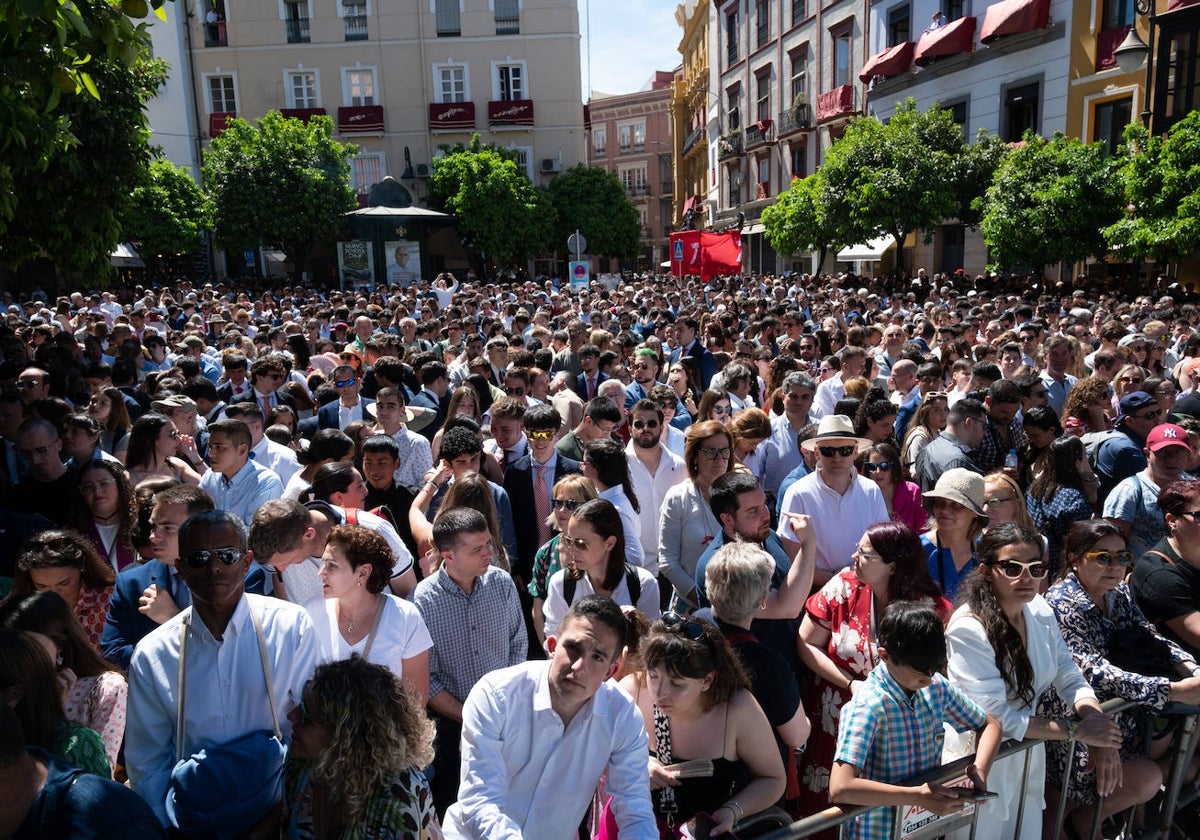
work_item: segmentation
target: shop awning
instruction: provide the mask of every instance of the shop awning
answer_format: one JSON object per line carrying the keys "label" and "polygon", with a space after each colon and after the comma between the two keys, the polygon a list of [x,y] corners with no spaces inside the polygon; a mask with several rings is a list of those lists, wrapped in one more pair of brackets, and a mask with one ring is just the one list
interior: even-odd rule
{"label": "shop awning", "polygon": [[890,77],[899,75],[907,71],[912,62],[915,46],[914,42],[905,41],[879,53],[868,60],[859,76],[860,80],[865,83],[875,76]]}
{"label": "shop awning", "polygon": [[698,206],[702,200],[701,195],[694,195],[685,200],[683,207],[683,213]]}
{"label": "shop awning", "polygon": [[145,267],[144,263],[131,243],[125,242],[118,244],[116,248],[110,253],[110,264],[117,268],[128,267]]}
{"label": "shop awning", "polygon": [[980,43],[988,44],[1002,36],[1022,33],[1045,28],[1049,25],[1050,0],[1003,0],[988,6],[980,33]]}
{"label": "shop awning", "polygon": [[976,17],[964,17],[936,29],[923,33],[915,49],[914,62],[921,67],[934,58],[950,56],[972,51],[976,26]]}
{"label": "shop awning", "polygon": [[746,225],[742,228],[741,233],[742,236],[750,236],[765,233],[765,226],[760,223],[754,223]]}
{"label": "shop awning", "polygon": [[880,260],[885,252],[895,245],[895,239],[890,235],[886,235],[880,238],[871,240],[865,243],[846,248],[838,252],[837,260],[841,262],[848,262],[861,261],[874,262]]}

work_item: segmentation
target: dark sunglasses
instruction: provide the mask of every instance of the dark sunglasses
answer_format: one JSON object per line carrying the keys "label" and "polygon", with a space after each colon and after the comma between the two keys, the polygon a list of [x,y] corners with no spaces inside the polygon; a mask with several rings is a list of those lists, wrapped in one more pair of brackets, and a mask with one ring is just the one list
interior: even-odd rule
{"label": "dark sunglasses", "polygon": [[679,634],[692,641],[699,641],[706,638],[706,630],[704,625],[700,622],[687,616],[682,615],[672,610],[663,614],[661,619],[664,626],[670,630]]}
{"label": "dark sunglasses", "polygon": [[867,474],[871,474],[877,471],[890,472],[893,468],[893,463],[889,461],[875,463],[871,462],[864,464],[864,472]]}
{"label": "dark sunglasses", "polygon": [[660,423],[657,419],[645,420],[647,421],[637,420],[633,421],[632,425],[634,429],[639,429],[648,428],[653,430],[659,428]]}
{"label": "dark sunglasses", "polygon": [[577,500],[556,498],[552,500],[554,508],[573,512],[583,503]]}
{"label": "dark sunglasses", "polygon": [[1132,566],[1134,563],[1134,557],[1131,551],[1125,550],[1114,552],[1100,550],[1096,551],[1085,552],[1084,556],[1093,560],[1102,567],[1108,567],[1114,564],[1125,566]]}
{"label": "dark sunglasses", "polygon": [[857,448],[855,445],[847,445],[839,447],[827,446],[819,446],[818,450],[823,457],[832,457],[836,456],[845,457],[849,457],[857,452]]}
{"label": "dark sunglasses", "polygon": [[211,563],[214,558],[219,561],[222,565],[231,566],[237,563],[243,556],[242,551],[235,547],[225,547],[212,550],[197,550],[189,553],[184,559],[186,564],[190,569],[197,570],[205,568]]}

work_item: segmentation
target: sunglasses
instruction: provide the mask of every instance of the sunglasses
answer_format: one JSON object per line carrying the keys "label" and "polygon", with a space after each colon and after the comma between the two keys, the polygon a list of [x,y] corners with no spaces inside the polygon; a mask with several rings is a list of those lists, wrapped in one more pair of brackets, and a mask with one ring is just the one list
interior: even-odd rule
{"label": "sunglasses", "polygon": [[581,538],[573,538],[563,534],[561,539],[565,546],[569,549],[577,551],[586,551],[591,543]]}
{"label": "sunglasses", "polygon": [[661,620],[665,627],[672,631],[679,634],[692,641],[699,641],[705,639],[707,634],[705,626],[699,621],[680,614],[672,610],[663,614]]}
{"label": "sunglasses", "polygon": [[356,378],[352,378],[347,380],[335,380],[333,384],[337,387],[347,387],[351,386],[355,384],[357,380]]}
{"label": "sunglasses", "polygon": [[555,509],[565,510],[573,512],[583,503],[579,500],[554,498],[552,502]]}
{"label": "sunglasses", "polygon": [[1013,501],[1015,497],[992,497],[984,500],[984,505],[997,505]]}
{"label": "sunglasses", "polygon": [[877,471],[890,472],[895,465],[889,461],[875,463],[869,462],[864,465],[864,472],[869,475]]}
{"label": "sunglasses", "polygon": [[1113,552],[1101,550],[1085,552],[1084,556],[1094,560],[1099,566],[1107,568],[1115,563],[1124,566],[1132,566],[1135,559],[1131,551],[1125,550]]}
{"label": "sunglasses", "polygon": [[653,430],[659,428],[660,422],[656,419],[649,420],[636,420],[632,422],[633,428],[638,430],[646,428]]}
{"label": "sunglasses", "polygon": [[846,445],[841,447],[827,446],[821,446],[817,447],[820,454],[825,457],[832,457],[836,456],[845,457],[849,457],[857,452],[857,447],[854,445]]}
{"label": "sunglasses", "polygon": [[712,414],[723,415],[731,412],[731,406],[718,404],[711,407]]}
{"label": "sunglasses", "polygon": [[189,569],[199,570],[208,566],[214,558],[224,566],[231,566],[237,563],[243,556],[242,550],[234,547],[225,547],[212,550],[197,550],[189,553],[184,559]]}
{"label": "sunglasses", "polygon": [[1029,562],[1011,561],[985,564],[997,570],[1005,577],[1011,580],[1018,580],[1026,571],[1032,579],[1043,579],[1047,574],[1050,568],[1045,562],[1038,560]]}
{"label": "sunglasses", "polygon": [[553,439],[555,432],[552,430],[526,430],[526,435],[529,440],[540,441],[547,441]]}
{"label": "sunglasses", "polygon": [[729,447],[703,447],[698,451],[711,461],[723,460],[727,460],[731,451]]}

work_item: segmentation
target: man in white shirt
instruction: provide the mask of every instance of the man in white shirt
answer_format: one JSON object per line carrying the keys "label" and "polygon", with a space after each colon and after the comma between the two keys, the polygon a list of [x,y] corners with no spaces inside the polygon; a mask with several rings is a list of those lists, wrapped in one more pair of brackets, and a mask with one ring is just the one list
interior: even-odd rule
{"label": "man in white shirt", "polygon": [[444,829],[446,838],[525,837],[553,840],[574,838],[602,773],[607,773],[606,790],[612,797],[612,811],[622,838],[649,839],[659,837],[650,801],[644,725],[632,700],[609,679],[615,674],[625,638],[623,614],[609,597],[592,595],[578,599],[567,612],[557,632],[546,640],[553,659],[521,664],[489,673],[474,685],[463,707],[461,779],[457,801],[447,810]]}
{"label": "man in white shirt", "polygon": [[819,383],[815,396],[813,408],[815,413],[822,417],[832,415],[836,405],[845,395],[845,382],[855,377],[863,375],[867,360],[865,349],[855,346],[847,346],[841,353],[841,372]]}
{"label": "man in white shirt", "polygon": [[301,472],[303,468],[297,459],[294,450],[271,440],[265,436],[264,429],[265,421],[257,404],[248,402],[241,402],[226,407],[225,413],[227,419],[240,421],[249,428],[251,435],[251,459],[275,472],[282,484],[286,487],[293,477]]}
{"label": "man in white shirt", "polygon": [[[300,703],[303,688],[317,664],[318,651],[310,619],[303,608],[281,600],[245,594],[243,581],[249,565],[244,524],[233,514],[218,509],[193,515],[179,530],[179,573],[190,589],[193,604],[146,636],[136,647],[129,668],[130,683],[125,748],[126,765],[133,788],[145,798],[166,826],[165,797],[178,750],[186,756],[259,730],[273,730],[276,718],[285,737],[291,732],[287,714]],[[184,674],[186,681],[183,735],[175,729],[181,693],[179,678],[182,638],[188,636]],[[261,624],[275,706],[274,717],[265,696],[267,685],[254,618]]]}
{"label": "man in white shirt", "polygon": [[433,466],[430,440],[408,429],[404,424],[415,419],[414,413],[407,407],[403,388],[383,387],[377,392],[374,405],[374,410],[378,428],[397,443],[400,461],[393,477],[396,484],[411,488],[417,488],[423,483],[425,475]]}
{"label": "man in white shirt", "polygon": [[642,399],[633,405],[630,414],[630,441],[625,448],[631,482],[639,502],[640,537],[646,565],[653,569],[658,567],[658,534],[659,516],[666,493],[673,486],[688,477],[684,460],[668,450],[661,441],[666,426],[662,409],[651,399]]}

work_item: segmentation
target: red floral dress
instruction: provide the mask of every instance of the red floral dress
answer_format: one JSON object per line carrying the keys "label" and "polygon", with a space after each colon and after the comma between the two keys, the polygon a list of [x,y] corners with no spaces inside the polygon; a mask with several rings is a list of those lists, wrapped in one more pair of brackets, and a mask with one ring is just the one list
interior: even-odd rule
{"label": "red floral dress", "polygon": [[83,628],[87,637],[94,648],[99,651],[100,641],[105,624],[110,600],[112,596],[113,586],[108,586],[96,589],[83,582],[75,607],[75,613]]}

